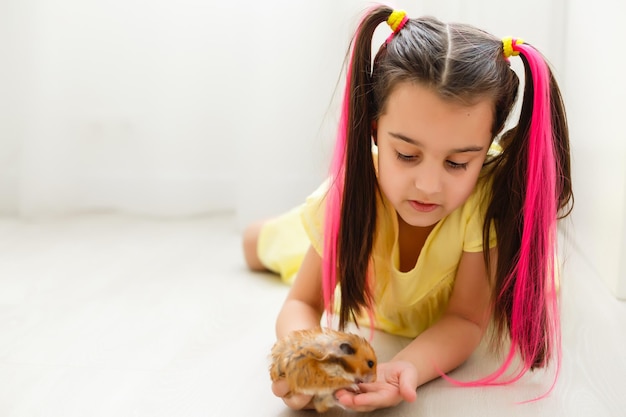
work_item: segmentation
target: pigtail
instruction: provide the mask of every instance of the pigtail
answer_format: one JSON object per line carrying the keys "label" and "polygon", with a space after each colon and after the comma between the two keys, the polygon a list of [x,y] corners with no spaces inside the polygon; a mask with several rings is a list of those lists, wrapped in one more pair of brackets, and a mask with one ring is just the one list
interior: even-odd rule
{"label": "pigtail", "polygon": [[[487,212],[484,233],[484,242],[488,242],[488,228],[493,219],[498,239],[498,260],[496,270],[494,313],[496,336],[509,332],[511,346],[505,362],[498,371],[475,383],[480,385],[512,383],[522,377],[526,371],[546,366],[552,358],[556,360],[556,372],[558,377],[561,355],[560,326],[558,306],[558,277],[556,269],[557,223],[559,211],[564,209],[571,199],[568,134],[564,108],[559,90],[550,70],[540,53],[528,45],[512,42],[512,50],[519,53],[525,67],[525,85],[523,102],[519,122],[516,128],[504,135],[502,141],[504,152],[494,170],[493,197]],[[522,360],[514,374],[501,382],[500,378],[513,362],[517,351]]]}
{"label": "pigtail", "polygon": [[335,288],[338,283],[341,289],[341,302],[339,316],[339,326],[342,330],[346,323],[360,313],[363,307],[371,311],[371,294],[368,284],[368,268],[376,224],[376,205],[377,181],[371,153],[372,123],[374,116],[372,105],[372,58],[371,47],[373,34],[377,26],[386,20],[392,10],[385,7],[378,7],[370,11],[361,22],[352,43],[352,54],[349,62],[341,114],[331,167],[329,188],[326,200],[323,261],[322,266],[324,304],[329,326],[332,320]]}

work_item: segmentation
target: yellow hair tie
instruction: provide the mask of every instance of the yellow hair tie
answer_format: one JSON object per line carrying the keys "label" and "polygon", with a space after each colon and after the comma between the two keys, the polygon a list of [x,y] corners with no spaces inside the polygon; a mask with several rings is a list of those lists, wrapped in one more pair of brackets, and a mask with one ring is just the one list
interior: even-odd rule
{"label": "yellow hair tie", "polygon": [[525,42],[521,39],[515,39],[510,37],[506,37],[502,39],[503,47],[503,51],[505,58],[508,58],[512,56],[516,56],[519,55],[519,52],[514,50],[513,47],[515,45],[520,45],[524,43]]}
{"label": "yellow hair tie", "polygon": [[394,10],[389,16],[387,20],[388,25],[389,25],[394,33],[395,33],[401,29],[404,21],[406,17],[406,11],[402,10]]}

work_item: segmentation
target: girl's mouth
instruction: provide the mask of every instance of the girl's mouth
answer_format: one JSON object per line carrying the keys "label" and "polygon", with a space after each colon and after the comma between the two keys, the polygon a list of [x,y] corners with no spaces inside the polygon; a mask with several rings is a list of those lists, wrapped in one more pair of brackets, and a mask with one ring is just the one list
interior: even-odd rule
{"label": "girl's mouth", "polygon": [[415,200],[409,200],[410,205],[416,210],[422,212],[430,212],[434,210],[440,206],[437,204],[433,204],[420,202]]}

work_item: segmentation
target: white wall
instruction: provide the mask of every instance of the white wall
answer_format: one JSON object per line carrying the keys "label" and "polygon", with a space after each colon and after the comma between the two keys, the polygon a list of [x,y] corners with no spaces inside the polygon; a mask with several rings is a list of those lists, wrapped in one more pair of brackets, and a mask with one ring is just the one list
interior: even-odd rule
{"label": "white wall", "polygon": [[575,205],[573,215],[573,238],[578,249],[576,256],[582,256],[588,261],[598,276],[603,278],[614,294],[626,300],[626,131],[623,126],[626,107],[626,79],[623,75],[626,61],[619,45],[626,36],[626,3],[621,0],[599,0],[590,5],[587,1],[573,0],[568,3],[567,13],[568,23],[566,50],[566,66],[565,99],[567,104],[570,127],[573,159],[573,182],[575,194]]}
{"label": "white wall", "polygon": [[236,172],[234,165],[236,133],[233,128],[238,104],[232,88],[243,75],[235,58],[246,47],[245,36],[229,36],[238,23],[224,17],[235,16],[241,3],[226,2],[118,0],[100,1],[64,0],[9,0],[3,2],[0,23],[3,32],[3,72],[0,87],[3,91],[3,122],[0,126],[0,160],[3,174],[0,189],[0,211],[25,217],[61,214],[94,209],[109,209],[157,215],[180,215],[234,208]]}
{"label": "white wall", "polygon": [[237,189],[237,214],[240,227],[258,219],[276,215],[300,203],[324,179],[331,150],[337,116],[336,103],[332,101],[335,92],[342,88],[337,85],[348,39],[348,27],[351,21],[345,13],[335,12],[331,1],[297,2],[286,0],[276,0],[268,2],[249,2],[244,19],[244,26],[250,28],[248,51],[239,55],[239,63],[247,72],[235,86],[241,106],[241,118],[234,126],[237,130],[236,166],[238,174]]}

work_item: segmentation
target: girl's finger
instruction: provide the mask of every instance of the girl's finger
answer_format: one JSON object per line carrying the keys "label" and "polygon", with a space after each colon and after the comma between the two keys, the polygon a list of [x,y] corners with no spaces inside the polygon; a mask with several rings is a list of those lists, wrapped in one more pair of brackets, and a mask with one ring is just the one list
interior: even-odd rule
{"label": "girl's finger", "polygon": [[279,397],[285,397],[288,393],[289,395],[289,388],[288,383],[284,380],[282,379],[275,382],[273,382],[271,387],[273,394]]}

